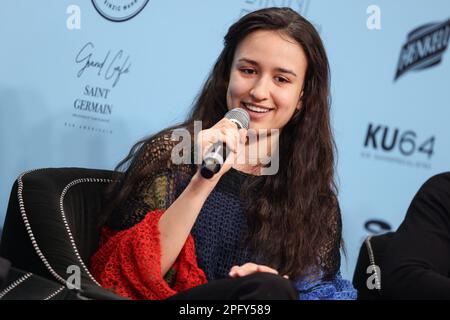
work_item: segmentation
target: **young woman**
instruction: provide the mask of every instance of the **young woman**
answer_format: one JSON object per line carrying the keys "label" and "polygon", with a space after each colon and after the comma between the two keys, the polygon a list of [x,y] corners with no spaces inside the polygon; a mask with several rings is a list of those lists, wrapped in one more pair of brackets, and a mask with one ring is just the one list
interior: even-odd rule
{"label": "young woman", "polygon": [[[92,259],[91,271],[101,284],[121,295],[136,299],[194,298],[205,299],[279,298],[322,299],[353,299],[357,295],[350,283],[340,278],[341,219],[334,181],[334,147],[329,114],[329,65],[321,39],[313,26],[296,12],[287,8],[269,8],[249,13],[231,26],[225,38],[225,46],[185,122],[177,126],[166,129],[136,144],[116,169],[128,165],[127,169],[110,191],[102,220],[105,224],[99,249]],[[196,164],[174,164],[172,151],[178,142],[171,139],[173,130],[183,128],[192,133],[192,145],[204,154],[218,140],[225,142],[231,151],[219,172],[210,179],[203,179]],[[259,146],[275,139],[277,143],[269,151],[269,158],[279,164],[276,172],[265,174],[268,164],[263,161],[250,161],[254,144]],[[237,106],[246,110],[250,117],[250,130],[240,129],[223,115]],[[194,135],[194,123],[201,120],[203,130]],[[250,131],[256,133],[257,140],[246,139]],[[266,130],[270,133],[265,139],[262,133]]]}

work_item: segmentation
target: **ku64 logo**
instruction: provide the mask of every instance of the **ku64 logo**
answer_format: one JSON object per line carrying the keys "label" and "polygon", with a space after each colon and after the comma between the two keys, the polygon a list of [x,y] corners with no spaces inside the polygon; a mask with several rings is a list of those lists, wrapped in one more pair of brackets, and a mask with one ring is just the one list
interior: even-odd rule
{"label": "ku64 logo", "polygon": [[397,149],[403,156],[410,156],[417,152],[418,153],[422,153],[427,155],[429,160],[434,153],[435,136],[432,136],[426,139],[419,138],[415,131],[410,130],[402,131],[397,128],[391,128],[387,126],[377,125],[370,123],[365,137],[364,148],[372,148],[376,150],[380,149],[389,152]]}

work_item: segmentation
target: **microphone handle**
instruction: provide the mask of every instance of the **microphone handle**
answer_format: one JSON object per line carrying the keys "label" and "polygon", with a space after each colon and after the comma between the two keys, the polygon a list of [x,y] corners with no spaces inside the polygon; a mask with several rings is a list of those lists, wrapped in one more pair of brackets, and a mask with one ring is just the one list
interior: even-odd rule
{"label": "microphone handle", "polygon": [[[216,173],[220,171],[221,167],[228,155],[228,152],[224,157],[223,152],[227,150],[225,142],[216,142],[206,154],[205,158],[202,162],[201,170],[200,172],[202,176],[206,179],[211,179]],[[237,125],[238,129],[242,129],[242,124],[236,119],[232,118],[228,119]],[[248,122],[246,126],[248,128]]]}
{"label": "microphone handle", "polygon": [[228,153],[224,156],[224,151],[227,151],[226,144],[222,142],[216,142],[210,149],[206,154],[202,164],[200,173],[205,179],[209,179],[213,177],[217,172],[219,172],[225,160],[228,155]]}

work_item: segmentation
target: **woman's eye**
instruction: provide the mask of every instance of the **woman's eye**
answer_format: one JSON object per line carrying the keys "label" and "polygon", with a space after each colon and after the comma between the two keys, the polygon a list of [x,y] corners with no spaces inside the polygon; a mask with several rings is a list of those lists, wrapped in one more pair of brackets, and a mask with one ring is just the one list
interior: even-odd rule
{"label": "woman's eye", "polygon": [[253,74],[256,72],[254,71],[256,70],[243,68],[239,70],[241,71],[241,72],[245,74],[250,74],[248,75]]}
{"label": "woman's eye", "polygon": [[281,83],[285,83],[289,82],[289,80],[283,77],[276,77],[276,80]]}

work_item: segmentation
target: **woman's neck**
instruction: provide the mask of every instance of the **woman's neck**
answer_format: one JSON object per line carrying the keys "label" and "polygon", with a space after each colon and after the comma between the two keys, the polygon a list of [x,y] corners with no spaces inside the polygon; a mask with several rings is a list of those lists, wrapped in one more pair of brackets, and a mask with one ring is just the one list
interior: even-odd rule
{"label": "woman's neck", "polygon": [[275,148],[278,143],[278,135],[269,134],[264,136],[259,135],[252,137],[248,137],[245,146],[240,153],[238,157],[237,163],[233,164],[233,168],[239,171],[249,174],[258,176],[261,175],[261,170],[263,166],[268,164],[271,160],[272,149]]}

